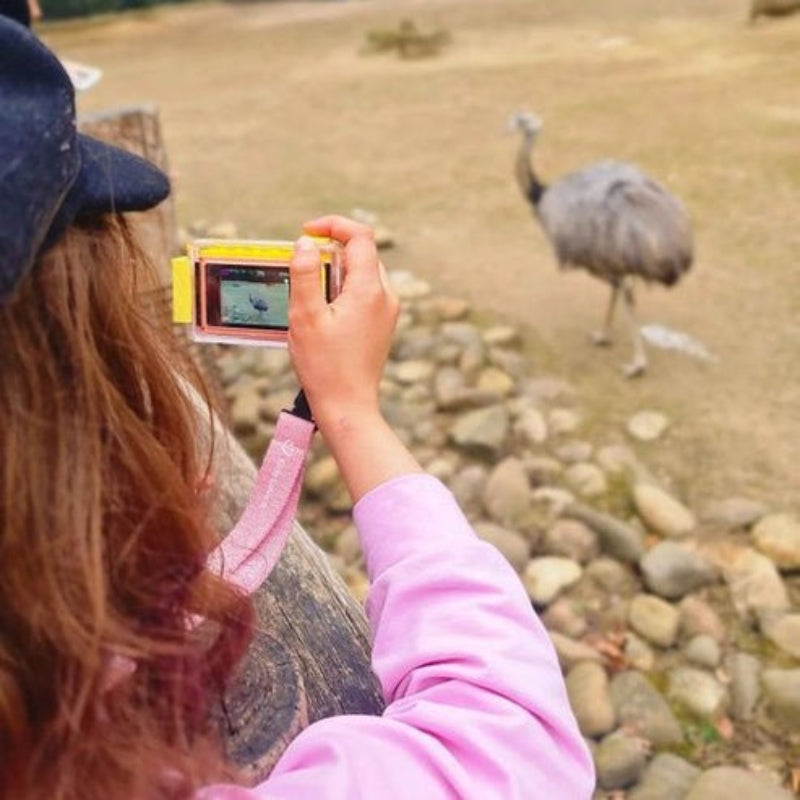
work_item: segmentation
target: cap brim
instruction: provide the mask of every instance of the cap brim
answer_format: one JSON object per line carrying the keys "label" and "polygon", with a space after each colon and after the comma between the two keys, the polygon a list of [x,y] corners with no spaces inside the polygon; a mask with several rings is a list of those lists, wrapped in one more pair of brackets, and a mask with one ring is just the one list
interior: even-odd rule
{"label": "cap brim", "polygon": [[79,214],[110,213],[130,211],[144,211],[157,205],[169,195],[170,185],[167,176],[152,163],[136,155],[83,134],[78,134],[78,142],[81,158],[81,168],[69,195],[80,194]]}

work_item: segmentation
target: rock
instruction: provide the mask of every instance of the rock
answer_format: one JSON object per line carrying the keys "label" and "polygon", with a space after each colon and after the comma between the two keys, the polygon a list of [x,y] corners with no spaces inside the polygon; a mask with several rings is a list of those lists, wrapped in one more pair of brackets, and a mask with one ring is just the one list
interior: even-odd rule
{"label": "rock", "polygon": [[669,678],[668,697],[685,708],[694,715],[709,720],[717,720],[726,712],[729,702],[729,697],[726,689],[708,672],[690,667],[680,667],[670,671]]}
{"label": "rock", "polygon": [[487,345],[505,347],[519,343],[520,339],[519,331],[514,327],[506,325],[498,325],[486,329],[483,333],[483,339]]}
{"label": "rock", "polygon": [[492,456],[496,456],[500,451],[505,443],[509,427],[509,418],[507,410],[501,404],[461,414],[457,419],[451,430],[451,437],[458,446],[471,450],[488,451]]}
{"label": "rock", "polygon": [[705,557],[688,547],[672,541],[663,541],[655,546],[642,557],[640,564],[645,585],[654,593],[671,600],[678,599],[691,592],[714,581],[718,575],[715,568]]}
{"label": "rock", "polygon": [[350,568],[345,576],[345,582],[353,597],[359,602],[363,604],[366,600],[369,591],[370,585],[369,581],[365,573],[361,569]]}
{"label": "rock", "polygon": [[637,458],[631,449],[624,445],[610,445],[604,447],[597,451],[595,459],[599,466],[608,474],[612,476],[636,476],[641,468]]}
{"label": "rock", "polygon": [[571,440],[558,446],[555,451],[556,457],[561,461],[570,464],[576,464],[582,462],[588,462],[592,455],[593,449],[591,443],[581,440]]}
{"label": "rock", "polygon": [[437,478],[443,482],[447,483],[452,480],[456,473],[457,469],[457,464],[455,460],[451,458],[441,457],[435,457],[425,464],[425,471],[429,474]]}
{"label": "rock", "polygon": [[340,477],[338,466],[332,456],[326,456],[315,461],[308,466],[305,473],[305,487],[309,493],[315,496],[321,496],[339,483]]}
{"label": "rock", "polygon": [[514,432],[523,444],[541,444],[547,439],[548,431],[546,422],[541,412],[534,408],[529,408],[524,410],[514,424]]}
{"label": "rock", "polygon": [[671,753],[658,753],[646,768],[641,781],[627,796],[628,800],[683,800],[690,788],[701,774],[701,770],[682,758]]}
{"label": "rock", "polygon": [[564,477],[567,486],[581,496],[588,498],[594,498],[605,494],[608,489],[607,481],[605,475],[598,466],[588,463],[576,463],[567,468]]}
{"label": "rock", "polygon": [[463,349],[471,345],[478,344],[483,345],[483,339],[480,331],[474,324],[467,322],[454,322],[441,325],[441,335],[444,340],[457,344]]}
{"label": "rock", "polygon": [[542,621],[548,630],[557,632],[572,638],[580,638],[586,631],[588,626],[586,621],[574,603],[567,598],[562,597],[553,602],[541,615]]}
{"label": "rock", "polygon": [[569,409],[563,408],[555,408],[550,411],[548,422],[549,430],[555,435],[562,435],[571,433],[578,429],[581,423],[581,418],[577,413]]}
{"label": "rock", "polygon": [[767,508],[761,503],[746,498],[732,497],[707,504],[701,514],[701,519],[708,523],[731,529],[744,528],[749,528],[767,513]]}
{"label": "rock", "polygon": [[652,411],[643,411],[636,414],[629,419],[626,427],[629,434],[634,438],[640,441],[647,442],[653,441],[661,437],[667,429],[669,425],[669,421],[663,414]]}
{"label": "rock", "polygon": [[446,410],[458,407],[464,394],[466,387],[465,379],[461,372],[455,367],[446,366],[437,370],[434,380],[434,397],[438,407]]}
{"label": "rock", "polygon": [[791,794],[778,786],[768,778],[737,767],[722,766],[713,768],[702,774],[685,797],[685,800],[731,800],[731,798],[745,798],[749,800],[792,800]]}
{"label": "rock", "polygon": [[710,669],[714,669],[720,664],[721,656],[721,650],[716,640],[708,635],[702,634],[692,638],[687,644],[684,650],[686,658],[690,661]]}
{"label": "rock", "polygon": [[800,569],[800,520],[786,514],[772,514],[762,518],[753,529],[752,534],[756,548],[771,559],[780,570],[795,570]]}
{"label": "rock", "polygon": [[490,522],[477,522],[474,527],[477,534],[480,538],[496,547],[517,572],[522,572],[529,560],[529,543],[524,537],[517,533]]}
{"label": "rock", "polygon": [[597,533],[601,550],[605,553],[624,562],[638,562],[644,552],[644,541],[641,533],[634,528],[609,514],[598,511],[584,504],[572,503],[565,510],[565,515],[583,522],[593,529]]}
{"label": "rock", "polygon": [[600,557],[591,562],[585,569],[585,575],[589,578],[604,591],[611,595],[620,595],[624,596],[632,594],[636,587],[633,577],[628,569],[620,563],[612,558]]}
{"label": "rock", "polygon": [[800,668],[790,669],[780,669],[772,668],[763,670],[762,675],[762,687],[766,698],[775,717],[781,719],[796,730],[800,729]]}
{"label": "rock", "polygon": [[490,517],[501,524],[514,527],[522,522],[528,514],[531,506],[531,490],[526,469],[518,458],[506,458],[492,470],[483,493],[483,504]]}
{"label": "rock", "polygon": [[277,422],[278,418],[282,411],[292,408],[297,391],[294,387],[274,392],[263,398],[261,402],[261,414],[262,418],[271,422]]}
{"label": "rock", "polygon": [[435,355],[439,340],[430,327],[420,326],[405,330],[402,335],[395,338],[392,347],[392,359],[400,362],[421,360],[429,362]]}
{"label": "rock", "polygon": [[787,591],[773,562],[767,557],[748,548],[736,548],[728,553],[721,563],[724,577],[728,585],[734,607],[739,615],[746,620],[763,614],[784,612],[789,609],[789,600]]}
{"label": "rock", "polygon": [[391,371],[391,376],[397,381],[402,384],[407,385],[429,381],[433,376],[435,368],[433,364],[427,361],[419,360],[398,362]]}
{"label": "rock", "polygon": [[644,483],[639,483],[634,487],[633,498],[638,514],[649,528],[661,535],[669,537],[678,537],[688,535],[696,526],[696,521],[693,515],[684,505],[656,486]]}
{"label": "rock", "polygon": [[449,487],[461,507],[467,510],[480,504],[480,500],[486,483],[488,479],[488,470],[482,465],[473,464],[465,467],[461,470],[451,479]]}
{"label": "rock", "polygon": [[529,596],[534,603],[540,606],[546,606],[551,602],[564,590],[577,583],[582,574],[582,567],[576,562],[566,558],[544,556],[531,560],[525,568],[522,579]]}
{"label": "rock", "polygon": [[761,628],[766,637],[782,650],[796,659],[800,659],[800,613],[780,615],[769,615],[761,621]]}
{"label": "rock", "polygon": [[735,720],[746,721],[751,719],[760,695],[761,669],[761,662],[753,656],[745,653],[733,653],[725,662],[726,670],[730,677],[731,713]]}
{"label": "rock", "polygon": [[531,498],[534,506],[550,516],[551,521],[563,515],[567,508],[571,508],[575,501],[574,495],[566,489],[550,486],[541,486],[532,491]]}
{"label": "rock", "polygon": [[601,664],[591,661],[586,661],[577,664],[570,670],[566,678],[566,686],[571,707],[583,735],[589,737],[598,737],[614,729],[616,718],[611,700],[608,678],[605,670]]}
{"label": "rock", "polygon": [[334,547],[334,553],[340,557],[346,565],[351,565],[362,562],[362,552],[356,526],[350,525],[339,534]]}
{"label": "rock", "polygon": [[669,647],[675,643],[677,636],[680,616],[678,610],[670,604],[653,595],[639,594],[633,598],[629,610],[629,622],[632,628],[649,642],[664,648]]}
{"label": "rock", "polygon": [[558,519],[546,532],[543,543],[545,550],[548,554],[569,558],[581,564],[586,564],[592,560],[598,555],[599,549],[597,535],[593,530],[583,523],[577,520],[567,519]]}
{"label": "rock", "polygon": [[[274,378],[290,371],[290,360],[288,349],[268,347],[258,348],[258,358],[254,362],[252,369],[253,374],[258,376]],[[264,386],[269,392],[270,384],[268,383]]]}
{"label": "rock", "polygon": [[563,471],[562,465],[555,459],[544,456],[525,456],[523,461],[530,480],[535,486],[539,486],[550,483],[556,479]]}
{"label": "rock", "polygon": [[234,433],[238,436],[246,436],[254,434],[260,418],[262,398],[251,388],[241,391],[235,398],[231,407],[231,420]]}
{"label": "rock", "polygon": [[407,271],[397,270],[390,270],[387,275],[390,286],[400,300],[415,300],[419,298],[428,296],[431,292],[431,286],[426,282],[416,278],[413,274]]}
{"label": "rock", "polygon": [[611,696],[619,724],[631,732],[642,737],[657,747],[668,747],[679,744],[683,741],[680,725],[664,699],[660,694],[640,672],[628,671],[617,674],[611,682]]}
{"label": "rock", "polygon": [[498,397],[507,397],[514,390],[514,380],[505,372],[495,367],[486,367],[479,375],[476,382],[476,387],[479,391],[489,393]]}
{"label": "rock", "polygon": [[594,648],[584,642],[578,641],[555,631],[548,631],[559,661],[561,668],[567,672],[579,663],[589,661],[602,663],[602,657]]}
{"label": "rock", "polygon": [[623,650],[625,658],[631,668],[644,672],[649,672],[655,667],[655,655],[653,651],[645,641],[630,631],[626,636]]}
{"label": "rock", "polygon": [[691,636],[706,634],[718,642],[723,642],[726,637],[725,627],[716,612],[708,603],[697,597],[691,595],[683,598],[679,606],[681,615],[680,627],[684,634]]}
{"label": "rock", "polygon": [[607,790],[623,789],[633,785],[639,780],[645,767],[646,757],[646,751],[642,741],[621,731],[617,731],[605,737],[596,749],[594,756],[598,785]]}
{"label": "rock", "polygon": [[221,221],[207,228],[206,233],[204,238],[217,239],[234,239],[238,238],[238,229],[235,222],[230,221]]}

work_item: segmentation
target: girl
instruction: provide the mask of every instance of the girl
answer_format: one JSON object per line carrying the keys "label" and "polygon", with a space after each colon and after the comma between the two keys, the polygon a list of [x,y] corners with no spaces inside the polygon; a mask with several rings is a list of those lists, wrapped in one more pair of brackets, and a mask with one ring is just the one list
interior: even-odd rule
{"label": "girl", "polygon": [[[0,799],[5,800],[146,800],[193,797],[197,800],[467,798],[516,800],[590,797],[593,781],[591,763],[573,718],[554,651],[514,572],[491,546],[478,540],[445,486],[425,474],[379,413],[378,385],[398,312],[369,229],[340,217],[326,217],[306,224],[305,233],[333,237],[344,246],[347,271],[343,293],[329,306],[319,294],[319,253],[306,235],[298,241],[291,270],[289,353],[320,430],[349,488],[372,585],[366,608],[373,633],[373,665],[388,704],[382,717],[342,716],[314,723],[296,737],[264,783],[245,788],[226,764],[209,709],[247,645],[251,608],[247,598],[203,567],[214,543],[199,490],[206,470],[194,453],[195,414],[186,395],[193,373],[171,339],[138,309],[135,296],[148,266],[118,213],[156,205],[169,191],[166,178],[144,162],[75,133],[74,97],[68,78],[52,54],[22,26],[0,18],[0,517]],[[187,617],[206,621],[189,630]]]}

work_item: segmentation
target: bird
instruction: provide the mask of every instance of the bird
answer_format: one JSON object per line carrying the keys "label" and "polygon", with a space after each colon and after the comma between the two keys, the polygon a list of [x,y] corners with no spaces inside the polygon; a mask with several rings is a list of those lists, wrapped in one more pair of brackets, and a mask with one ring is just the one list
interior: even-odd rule
{"label": "bird", "polygon": [[800,0],[752,0],[749,19],[752,25],[761,16],[768,16],[773,17],[786,16],[800,11]]}
{"label": "bird", "polygon": [[252,307],[259,312],[259,316],[268,311],[269,310],[269,306],[266,300],[255,295],[251,293],[249,295],[249,301]]}
{"label": "bird", "polygon": [[542,183],[532,165],[532,150],[543,123],[538,116],[524,111],[511,114],[509,127],[520,132],[522,137],[515,164],[516,177],[523,194],[530,204],[552,246],[560,268],[582,268],[611,285],[611,297],[603,328],[591,336],[596,345],[611,345],[611,326],[617,301],[621,297],[633,338],[633,360],[624,367],[625,376],[641,376],[647,368],[647,358],[634,309],[634,278],[671,287],[691,268],[694,250],[692,225],[683,203],[634,165],[608,159],[567,174],[549,185]]}

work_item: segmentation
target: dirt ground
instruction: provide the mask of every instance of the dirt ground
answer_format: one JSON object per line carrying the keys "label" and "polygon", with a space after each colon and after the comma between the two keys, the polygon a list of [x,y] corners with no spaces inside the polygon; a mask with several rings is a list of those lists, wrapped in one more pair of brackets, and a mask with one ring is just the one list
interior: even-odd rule
{"label": "dirt ground", "polygon": [[[231,5],[206,3],[99,20],[44,26],[41,34],[63,56],[103,67],[104,80],[79,100],[82,111],[146,102],[159,105],[174,169],[181,220],[236,221],[243,236],[294,236],[303,218],[359,206],[376,211],[397,236],[398,248],[387,255],[387,266],[412,270],[444,292],[461,296],[531,333],[536,367],[575,383],[589,414],[589,437],[599,443],[623,438],[622,422],[643,407],[661,410],[672,419],[671,431],[650,457],[683,497],[692,504],[737,494],[798,511],[800,449],[800,16],[748,26],[744,0],[354,0],[345,2]],[[514,184],[512,164],[518,140],[505,129],[508,113],[519,108],[534,110],[546,121],[536,160],[545,180],[606,156],[634,161],[682,197],[694,217],[698,256],[692,273],[673,290],[651,289],[640,292],[640,317],[691,334],[719,358],[708,364],[679,353],[651,350],[651,371],[639,381],[624,381],[618,368],[630,355],[622,326],[616,348],[595,350],[586,337],[603,315],[608,289],[584,273],[559,274],[545,240]],[[445,27],[454,41],[438,58],[414,61],[360,53],[367,29],[395,26],[406,16],[423,28]]]}

